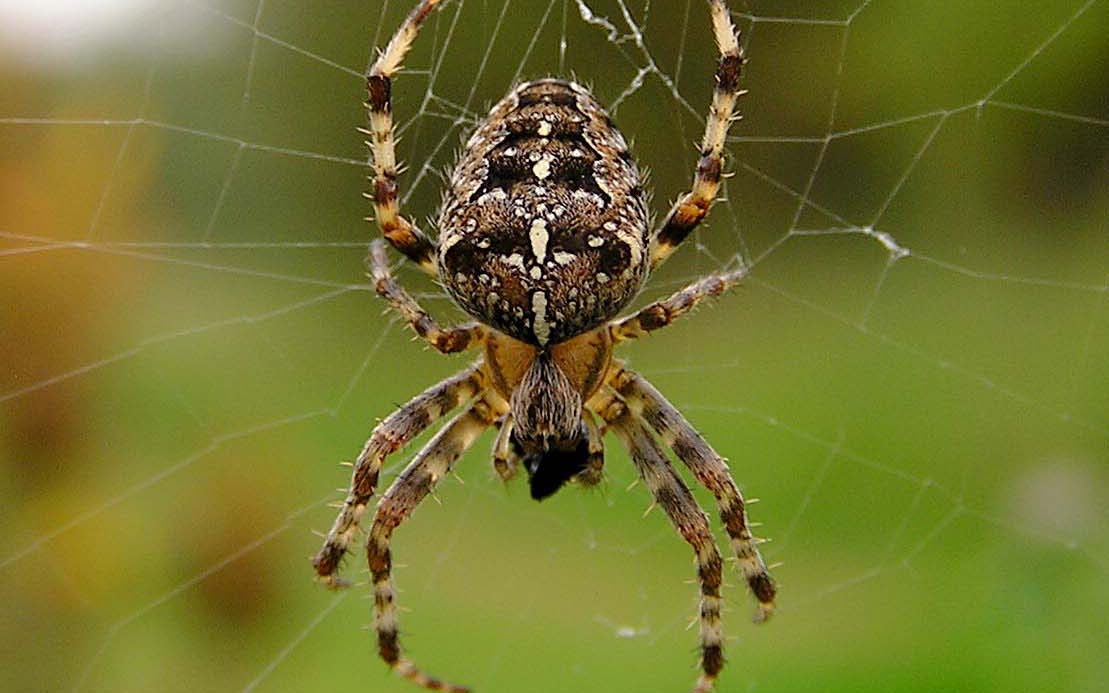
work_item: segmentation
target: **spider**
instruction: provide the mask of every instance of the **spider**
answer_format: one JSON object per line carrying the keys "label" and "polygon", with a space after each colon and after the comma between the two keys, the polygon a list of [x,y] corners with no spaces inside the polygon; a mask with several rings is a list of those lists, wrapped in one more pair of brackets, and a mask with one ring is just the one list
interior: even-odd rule
{"label": "spider", "polygon": [[758,603],[757,621],[772,613],[775,588],[747,523],[744,501],[724,461],[680,413],[651,384],[613,357],[614,346],[665,327],[706,298],[717,296],[742,279],[743,269],[707,276],[629,316],[612,319],[635,296],[648,274],[665,260],[706,216],[720,186],[724,142],[738,96],[743,55],[724,0],[708,0],[719,57],[711,106],[692,188],[678,199],[655,232],[650,232],[646,197],[636,163],[608,114],[583,86],[554,78],[521,83],[497,104],[469,139],[451,176],[433,241],[399,211],[390,84],[423,24],[440,0],[421,0],[409,14],[369,70],[367,84],[376,220],[386,241],[439,281],[474,322],[442,328],[392,276],[384,242],[373,241],[368,262],[377,293],[401,314],[417,335],[445,354],[481,347],[484,355],[471,366],[422,392],[377,425],[356,460],[348,495],[313,564],[320,580],[333,588],[347,585],[336,574],[375,490],[384,460],[453,409],[462,409],[420,450],[378,502],[365,545],[372,582],[379,656],[398,674],[428,689],[461,692],[469,689],[427,676],[402,655],[392,577],[391,536],[486,428],[498,427],[493,453],[494,472],[507,482],[521,466],[527,471],[532,498],[545,499],[569,481],[592,486],[602,479],[604,431],[612,431],[627,448],[637,472],[681,536],[695,551],[700,587],[700,673],[694,691],[710,691],[723,665],[721,610],[722,561],[706,517],[663,451],[667,447],[714,496],[741,574]]}

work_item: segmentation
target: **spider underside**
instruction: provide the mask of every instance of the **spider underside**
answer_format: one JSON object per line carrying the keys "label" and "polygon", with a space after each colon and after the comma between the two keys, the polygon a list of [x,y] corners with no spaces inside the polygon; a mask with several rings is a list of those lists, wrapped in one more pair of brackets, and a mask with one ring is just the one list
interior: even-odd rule
{"label": "spider underside", "polygon": [[376,289],[421,337],[445,354],[481,347],[484,355],[461,372],[425,390],[378,424],[358,456],[347,498],[313,563],[320,579],[333,588],[346,584],[336,575],[375,489],[385,459],[451,411],[461,409],[418,453],[378,502],[365,545],[372,579],[379,655],[399,674],[431,690],[469,690],[425,675],[403,656],[399,642],[390,546],[391,535],[486,428],[498,427],[492,466],[506,482],[523,466],[534,499],[548,497],[569,481],[593,486],[603,478],[603,432],[612,431],[627,448],[640,477],[695,554],[699,575],[701,672],[694,691],[710,691],[724,663],[721,618],[722,561],[705,515],[668,460],[667,447],[715,498],[741,574],[758,603],[757,621],[771,613],[776,590],[748,526],[743,499],[723,459],[652,385],[613,357],[613,346],[664,327],[706,298],[718,296],[742,278],[742,269],[707,276],[625,318],[612,319],[634,297],[648,274],[671,254],[706,215],[720,187],[724,142],[738,96],[743,56],[724,0],[709,0],[719,58],[711,107],[692,188],[678,199],[655,232],[649,231],[646,198],[634,158],[609,116],[584,87],[568,81],[546,79],[520,84],[498,103],[468,141],[450,179],[434,242],[399,211],[390,86],[421,26],[440,0],[422,0],[411,12],[375,62],[367,78],[376,219],[386,241],[437,279],[475,322],[443,328],[393,278],[383,240],[371,243],[370,266]]}

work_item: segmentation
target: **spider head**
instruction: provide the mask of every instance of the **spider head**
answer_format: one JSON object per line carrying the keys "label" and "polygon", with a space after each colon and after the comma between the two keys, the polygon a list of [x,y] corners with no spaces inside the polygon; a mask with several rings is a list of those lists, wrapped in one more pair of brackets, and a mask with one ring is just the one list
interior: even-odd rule
{"label": "spider head", "polygon": [[588,458],[588,436],[582,421],[582,395],[547,351],[540,351],[535,357],[512,396],[510,404],[514,424],[512,441],[529,475],[531,494],[537,500],[550,496],[571,478],[585,469]]}

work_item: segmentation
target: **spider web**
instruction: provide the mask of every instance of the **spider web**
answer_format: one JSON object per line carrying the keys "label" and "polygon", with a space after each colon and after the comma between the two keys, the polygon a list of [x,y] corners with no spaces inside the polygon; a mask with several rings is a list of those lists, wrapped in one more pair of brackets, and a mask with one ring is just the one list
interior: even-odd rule
{"label": "spider web", "polygon": [[[1096,689],[1106,676],[1103,626],[1088,617],[1109,607],[1106,465],[1109,446],[1109,207],[1108,2],[1072,0],[1027,3],[731,2],[749,56],[741,121],[732,130],[725,194],[705,225],[650,282],[641,304],[706,273],[742,262],[751,276],[736,293],[621,353],[675,402],[727,458],[770,542],[763,549],[781,583],[780,615],[767,627],[752,627],[742,585],[727,586],[730,661],[719,690]],[[4,511],[0,526],[4,690],[412,690],[375,660],[366,585],[337,595],[312,586],[309,561],[349,472],[333,464],[352,456],[378,417],[467,361],[431,353],[386,315],[364,278],[366,153],[353,129],[364,121],[362,70],[412,3],[123,2],[103,41],[64,4],[46,39],[9,21],[2,61],[0,249]],[[394,542],[407,648],[428,671],[486,690],[679,690],[693,680],[695,592],[687,549],[635,481],[625,454],[609,439],[606,488],[594,493],[572,488],[539,505],[492,479],[486,435]],[[574,74],[608,106],[650,173],[656,215],[688,184],[710,94],[714,58],[705,6],[700,0],[452,0],[429,21],[394,88],[405,209],[416,219],[431,217],[460,139],[516,79]],[[402,266],[399,275],[442,318],[458,315],[435,284]],[[360,553],[346,571],[365,583]]]}

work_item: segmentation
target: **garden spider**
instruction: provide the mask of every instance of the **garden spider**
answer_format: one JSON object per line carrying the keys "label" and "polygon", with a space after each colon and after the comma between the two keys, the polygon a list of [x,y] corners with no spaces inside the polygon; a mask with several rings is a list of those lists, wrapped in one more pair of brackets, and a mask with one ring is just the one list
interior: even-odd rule
{"label": "garden spider", "polygon": [[611,320],[635,295],[646,276],[669,256],[707,214],[720,186],[723,147],[738,95],[743,55],[724,0],[708,0],[719,57],[712,102],[692,189],[678,200],[655,233],[648,230],[648,211],[638,169],[623,138],[599,103],[581,85],[552,78],[520,84],[495,106],[467,143],[449,182],[434,242],[399,212],[390,83],[437,0],[422,0],[411,12],[371,68],[367,81],[376,219],[386,240],[442,283],[456,302],[478,321],[444,329],[392,278],[383,241],[371,243],[370,265],[377,292],[401,314],[418,335],[446,354],[482,346],[483,359],[410,400],[377,426],[358,457],[347,498],[313,564],[320,579],[333,588],[346,584],[335,575],[376,487],[384,460],[454,408],[464,408],[421,450],[378,502],[366,545],[373,586],[379,656],[399,674],[431,690],[468,691],[425,675],[400,653],[390,547],[391,535],[485,428],[499,427],[492,459],[497,474],[507,481],[522,464],[536,500],[551,495],[570,479],[591,486],[602,479],[602,431],[612,430],[628,449],[636,469],[660,507],[695,552],[699,576],[701,671],[695,691],[709,691],[723,665],[721,615],[722,561],[705,516],[663,450],[666,445],[714,495],[742,575],[758,602],[758,621],[772,612],[775,588],[747,524],[743,500],[723,460],[656,388],[612,357],[613,346],[664,327],[707,297],[717,296],[741,279],[742,269],[708,276],[626,318]]}

